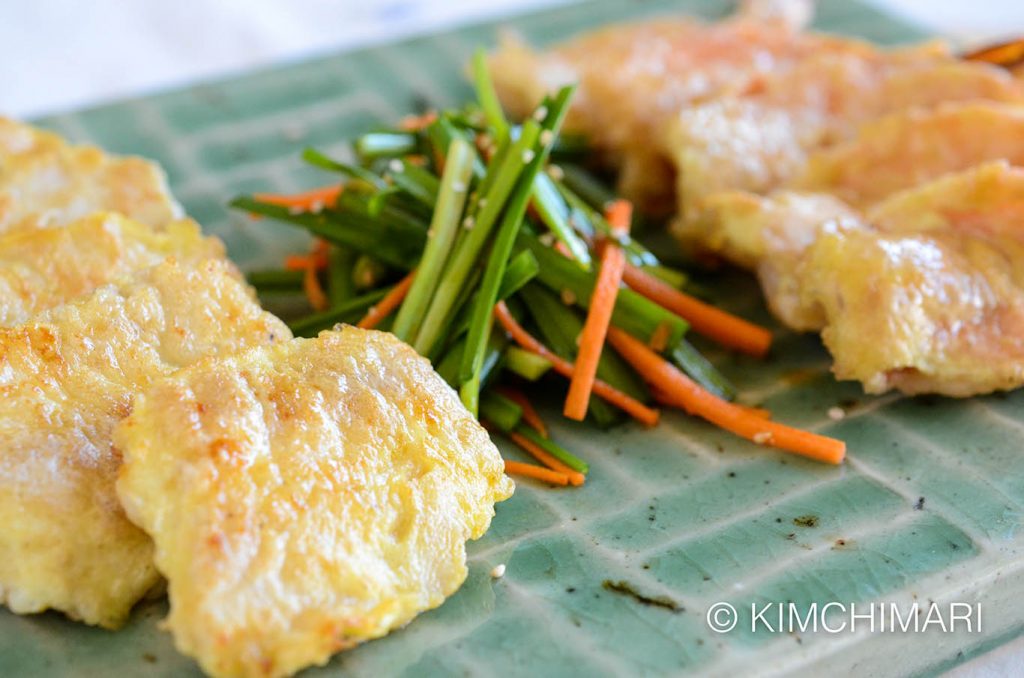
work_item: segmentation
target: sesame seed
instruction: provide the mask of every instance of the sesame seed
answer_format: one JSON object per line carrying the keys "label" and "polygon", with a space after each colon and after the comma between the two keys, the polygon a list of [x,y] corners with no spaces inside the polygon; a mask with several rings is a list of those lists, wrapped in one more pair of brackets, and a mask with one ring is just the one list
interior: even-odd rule
{"label": "sesame seed", "polygon": [[321,213],[324,207],[324,202],[318,200],[311,203],[310,207],[310,211],[315,214]]}
{"label": "sesame seed", "polygon": [[477,204],[480,209],[482,209],[486,206],[487,202],[487,198],[480,198],[480,199]]}
{"label": "sesame seed", "polygon": [[495,566],[491,571],[491,577],[497,579],[503,577],[506,571],[506,564],[502,563]]}
{"label": "sesame seed", "polygon": [[298,215],[303,213],[304,211],[303,207],[295,205],[288,208],[288,212],[292,215]]}
{"label": "sesame seed", "polygon": [[522,157],[522,161],[527,164],[531,162],[536,157],[532,149],[528,149],[523,152]]}
{"label": "sesame seed", "polygon": [[462,223],[463,228],[467,230],[471,230],[475,224],[474,218],[467,216]]}
{"label": "sesame seed", "polygon": [[465,183],[457,181],[452,183],[452,189],[458,193],[462,193],[466,191],[467,187]]}
{"label": "sesame seed", "polygon": [[834,421],[839,421],[845,418],[846,414],[845,410],[838,406],[830,407],[827,413],[829,418]]}
{"label": "sesame seed", "polygon": [[772,439],[772,434],[766,431],[762,431],[757,433],[753,437],[753,441],[756,443],[761,445],[770,443]]}
{"label": "sesame seed", "polygon": [[553,142],[554,138],[554,134],[552,130],[544,130],[540,135],[540,140],[543,145],[548,146]]}
{"label": "sesame seed", "polygon": [[551,232],[546,232],[538,237],[539,242],[543,245],[547,247],[553,246],[554,242],[554,236]]}
{"label": "sesame seed", "polygon": [[568,289],[563,289],[560,294],[560,296],[564,304],[569,305],[573,305],[576,303],[577,299],[576,295],[572,291]]}
{"label": "sesame seed", "polygon": [[552,164],[548,167],[547,171],[550,177],[556,180],[560,180],[564,178],[564,172],[560,166]]}
{"label": "sesame seed", "polygon": [[392,159],[388,164],[390,171],[397,173],[401,173],[404,169],[404,165],[400,160],[396,159]]}
{"label": "sesame seed", "polygon": [[536,121],[541,122],[545,119],[548,113],[548,109],[544,106],[539,106],[536,110],[533,115],[533,117]]}

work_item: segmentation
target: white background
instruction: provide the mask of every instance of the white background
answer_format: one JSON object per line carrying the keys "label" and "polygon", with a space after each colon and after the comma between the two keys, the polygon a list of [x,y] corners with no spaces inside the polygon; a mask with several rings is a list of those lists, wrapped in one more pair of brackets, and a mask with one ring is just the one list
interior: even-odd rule
{"label": "white background", "polygon": [[[0,113],[23,118],[67,110],[102,101],[156,90],[262,65],[437,29],[443,26],[568,2],[561,0],[0,0]],[[1024,31],[1024,0],[871,0],[930,28],[969,44]]]}
{"label": "white background", "polygon": [[[557,0],[249,0],[0,0],[0,114],[24,118],[63,111],[112,99],[149,92],[259,66],[435,30],[448,26],[566,2]],[[1024,0],[870,0],[878,5],[965,45],[976,45],[1000,38],[1024,35]],[[1024,640],[1019,640],[959,668],[955,675],[976,677],[1024,675]]]}

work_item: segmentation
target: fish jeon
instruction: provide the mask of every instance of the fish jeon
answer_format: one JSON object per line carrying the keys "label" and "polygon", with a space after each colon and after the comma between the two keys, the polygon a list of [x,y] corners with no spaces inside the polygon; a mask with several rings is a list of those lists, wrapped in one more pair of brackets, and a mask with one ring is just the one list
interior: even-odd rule
{"label": "fish jeon", "polygon": [[937,393],[960,397],[1019,387],[1024,381],[1024,168],[998,162],[942,178],[929,184],[895,195],[869,212],[866,227],[826,228],[801,258],[793,288],[800,290],[800,302],[823,326],[823,338],[834,358],[837,377],[862,381],[867,392],[878,393],[894,388],[909,393]]}
{"label": "fish jeon", "polygon": [[863,220],[863,212],[888,196],[924,184],[943,175],[1002,159],[1014,164],[1024,164],[1024,106],[981,102],[949,104],[929,110],[913,110],[889,116],[865,126],[856,138],[812,155],[801,175],[786,188],[764,196],[742,191],[727,191],[707,198],[701,218],[677,230],[685,239],[696,238],[701,248],[757,272],[772,310],[787,325],[802,332],[821,329],[821,318],[800,302],[799,279],[793,275],[796,260],[824,226],[839,221],[846,229]]}
{"label": "fish jeon", "polygon": [[110,445],[114,425],[127,414],[133,396],[153,380],[204,357],[289,339],[289,331],[280,321],[262,310],[231,264],[213,259],[188,268],[168,261],[45,312],[20,325],[0,329],[0,600],[16,613],[31,613],[53,608],[83,622],[114,628],[124,622],[132,605],[158,581],[149,537],[128,521],[117,498],[114,485],[120,461]]}
{"label": "fish jeon", "polygon": [[319,335],[200,362],[155,383],[137,398],[131,415],[117,428],[114,441],[124,460],[116,488],[130,518],[150,534],[156,545],[156,565],[167,579],[171,611],[167,623],[181,651],[197,658],[204,670],[212,676],[287,675],[312,664],[324,664],[332,653],[383,635],[445,600],[467,577],[465,541],[483,535],[494,513],[494,503],[508,497],[514,489],[486,432],[426,360],[390,334],[345,327]]}
{"label": "fish jeon", "polygon": [[112,156],[93,146],[69,144],[58,135],[0,116],[0,233],[20,225],[63,225],[97,211],[117,212],[153,227],[161,228],[183,216],[183,211],[170,194],[164,172],[156,164],[140,158]]}
{"label": "fish jeon", "polygon": [[797,10],[797,19],[780,20],[790,3],[748,3],[742,12],[725,21],[708,24],[693,20],[659,20],[606,27],[537,53],[516,38],[507,37],[491,59],[492,77],[503,104],[517,116],[526,115],[542,96],[569,82],[580,83],[565,128],[583,135],[620,170],[620,189],[649,211],[676,193],[682,213],[693,212],[705,196],[724,189],[767,191],[799,171],[808,152],[850,137],[861,124],[887,113],[944,102],[980,99],[1011,102],[1024,102],[1024,88],[1018,80],[990,64],[961,62],[939,41],[887,50],[856,40],[800,30],[807,16]]}
{"label": "fish jeon", "polygon": [[62,228],[22,228],[0,234],[0,326],[8,326],[27,321],[35,314],[66,302],[131,273],[158,264],[169,256],[185,266],[207,259],[224,259],[224,245],[214,237],[203,237],[197,224],[189,220],[172,221],[161,231],[114,213],[96,213],[77,220]]}
{"label": "fish jeon", "polygon": [[762,194],[795,181],[804,171],[810,154],[858,136],[862,126],[890,114],[911,111],[922,114],[943,103],[982,101],[1024,104],[1024,86],[1004,71],[986,64],[956,61],[946,51],[936,52],[927,45],[902,49],[820,54],[807,58],[787,69],[767,75],[742,95],[724,97],[683,110],[668,126],[664,146],[677,172],[676,189],[679,202],[681,236],[687,236],[685,228],[701,217],[704,202],[719,192],[741,190]]}
{"label": "fish jeon", "polygon": [[856,40],[802,32],[781,14],[761,11],[751,3],[750,11],[714,24],[691,19],[660,19],[602,28],[539,53],[512,36],[505,37],[498,51],[490,57],[490,71],[503,105],[516,116],[526,116],[545,95],[573,81],[579,86],[566,122],[566,132],[582,134],[621,169],[620,188],[641,205],[671,197],[673,172],[661,143],[665,125],[691,104],[745,90],[763,74],[772,72],[805,57],[823,52],[874,51],[873,47]]}

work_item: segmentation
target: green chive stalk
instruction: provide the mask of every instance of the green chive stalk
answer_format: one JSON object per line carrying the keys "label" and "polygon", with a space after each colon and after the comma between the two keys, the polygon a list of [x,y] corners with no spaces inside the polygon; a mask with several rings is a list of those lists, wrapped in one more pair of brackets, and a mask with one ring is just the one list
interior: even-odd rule
{"label": "green chive stalk", "polygon": [[524,168],[532,159],[526,152],[532,153],[541,131],[540,125],[534,120],[528,120],[523,126],[519,137],[502,163],[488,166],[488,174],[495,173],[484,201],[478,202],[479,209],[468,217],[468,229],[458,243],[450,263],[443,273],[434,296],[412,346],[422,355],[429,355],[442,336],[445,325],[449,319],[457,297],[488,239],[495,223]]}
{"label": "green chive stalk", "polygon": [[404,341],[411,341],[418,333],[426,307],[437,286],[438,280],[448,260],[457,235],[465,204],[475,154],[469,142],[457,136],[450,144],[433,217],[424,251],[417,268],[417,274],[404,301],[401,306],[392,329],[393,333]]}

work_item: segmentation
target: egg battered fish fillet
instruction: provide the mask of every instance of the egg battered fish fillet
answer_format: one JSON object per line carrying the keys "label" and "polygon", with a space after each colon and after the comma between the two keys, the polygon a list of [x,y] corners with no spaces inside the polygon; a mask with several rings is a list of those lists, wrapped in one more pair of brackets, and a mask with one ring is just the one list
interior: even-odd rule
{"label": "egg battered fish fillet", "polygon": [[[747,268],[758,269],[763,266],[781,270],[782,274],[792,269],[792,258],[816,238],[818,227],[833,220],[855,222],[863,211],[894,193],[920,185],[947,174],[999,159],[1024,166],[1024,106],[987,102],[948,103],[931,109],[912,109],[866,124],[853,139],[811,155],[804,170],[783,188],[766,196],[744,191],[726,191],[706,197],[700,219],[679,222],[675,230],[682,239],[699,243],[699,248]],[[780,319],[797,329],[816,329],[783,313]]]}
{"label": "egg battered fish fillet", "polygon": [[835,360],[834,371],[839,378],[860,380],[870,394],[895,389],[908,393],[936,393],[960,397],[1016,388],[1024,384],[1024,169],[994,162],[894,196],[869,212],[870,228],[827,228],[807,251],[797,272],[802,304],[816,308],[824,323],[823,338]]}
{"label": "egg battered fish fillet", "polygon": [[75,221],[63,228],[23,228],[0,234],[0,326],[8,326],[27,321],[35,314],[74,299],[118,278],[159,263],[168,257],[174,257],[180,264],[189,265],[207,259],[222,259],[225,255],[223,244],[216,238],[202,236],[198,223],[188,220],[170,222],[162,232],[123,216],[111,213],[97,213]]}
{"label": "egg battered fish fillet", "polygon": [[707,23],[693,19],[663,18],[609,26],[579,36],[544,51],[537,51],[508,35],[490,59],[490,71],[502,104],[515,116],[526,116],[545,94],[574,81],[580,84],[565,122],[565,132],[582,134],[620,170],[620,191],[646,208],[673,195],[673,168],[661,142],[666,124],[688,106],[722,96],[744,91],[765,74],[785,69],[801,59],[824,52],[847,53],[877,52],[875,48],[861,41],[796,30],[806,16],[789,21],[785,7],[772,9],[769,5],[792,5],[793,3],[749,3],[749,11],[721,22]]}
{"label": "egg battered fish fillet", "polygon": [[162,227],[183,216],[183,211],[170,194],[164,173],[156,164],[140,158],[110,155],[93,146],[69,144],[58,135],[0,116],[0,233],[23,224],[62,225],[97,211],[118,212],[151,226]]}
{"label": "egg battered fish fillet", "polygon": [[465,540],[482,536],[494,514],[493,504],[510,496],[514,485],[504,474],[502,459],[482,428],[426,360],[388,333],[346,328],[224,358],[205,360],[156,383],[137,399],[131,415],[117,429],[114,440],[124,459],[117,487],[129,517],[154,537],[157,567],[167,577],[171,610],[166,623],[181,651],[197,658],[204,671],[214,676],[282,676],[325,661],[334,652],[383,635],[444,600],[460,586],[467,574]]}
{"label": "egg battered fish fillet", "polygon": [[124,622],[132,605],[158,581],[149,538],[126,518],[114,491],[119,459],[111,447],[111,433],[116,423],[127,414],[133,396],[154,380],[205,356],[228,353],[290,337],[283,323],[263,311],[231,265],[214,259],[186,269],[168,261],[65,305],[44,312],[25,324],[0,329],[0,600],[16,613],[31,613],[53,608],[85,622],[113,628]]}
{"label": "egg battered fish fillet", "polygon": [[[908,49],[816,54],[782,71],[766,75],[741,95],[725,97],[683,110],[668,126],[664,143],[677,171],[676,189],[681,217],[677,232],[683,239],[699,239],[701,232],[695,223],[709,197],[723,191],[768,192],[799,178],[811,153],[855,137],[861,126],[883,116],[914,109],[925,111],[943,103],[977,101],[1024,103],[1024,87],[1005,71],[987,64],[958,61],[945,52],[931,52],[919,46]],[[880,134],[877,125],[870,132]]]}

